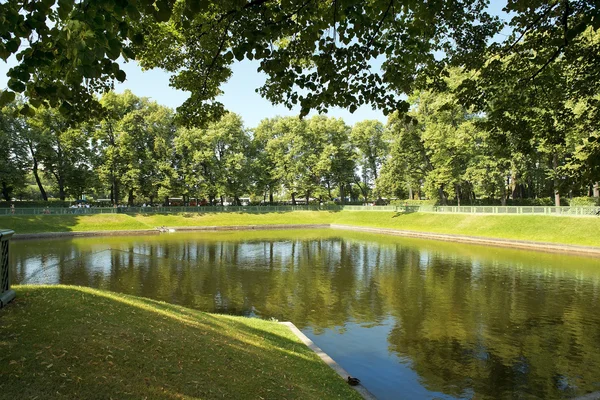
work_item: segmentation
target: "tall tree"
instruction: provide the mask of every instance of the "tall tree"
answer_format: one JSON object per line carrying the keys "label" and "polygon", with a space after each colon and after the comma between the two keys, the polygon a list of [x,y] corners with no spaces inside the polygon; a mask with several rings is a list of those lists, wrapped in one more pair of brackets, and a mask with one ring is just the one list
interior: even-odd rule
{"label": "tall tree", "polygon": [[60,200],[66,200],[68,184],[79,185],[76,181],[85,176],[85,171],[89,170],[88,162],[90,155],[87,139],[84,135],[82,130],[70,127],[69,121],[56,110],[43,108],[39,110],[35,115],[28,120],[29,129],[33,131],[31,137],[36,139],[36,161],[42,164],[45,171],[53,177],[57,187]]}
{"label": "tall tree", "polygon": [[27,128],[25,120],[21,115],[16,114],[17,104],[13,103],[1,108],[0,109],[0,181],[2,196],[6,201],[11,201],[13,193],[25,185],[28,167],[27,146],[24,140],[25,132]]}
{"label": "tall tree", "polygon": [[[385,134],[385,128],[383,124],[376,120],[366,120],[358,123],[354,125],[350,136],[352,143],[358,151],[358,164],[360,168],[361,178],[354,180],[360,187],[366,202],[367,201],[375,182],[378,178],[380,169],[387,154],[388,150],[388,143]],[[376,197],[380,198],[380,193],[376,193]]]}

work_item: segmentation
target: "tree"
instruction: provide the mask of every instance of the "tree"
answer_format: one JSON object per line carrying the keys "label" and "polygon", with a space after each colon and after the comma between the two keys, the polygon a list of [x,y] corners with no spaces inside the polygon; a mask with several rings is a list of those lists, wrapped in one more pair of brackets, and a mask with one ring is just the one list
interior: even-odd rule
{"label": "tree", "polygon": [[[384,125],[380,122],[376,120],[368,120],[357,123],[352,129],[350,137],[353,144],[358,151],[358,163],[362,179],[355,179],[356,184],[360,187],[366,202],[372,188],[379,175],[379,171],[388,151],[388,144],[385,135]],[[380,198],[380,194],[376,193],[377,197]]]}
{"label": "tree", "polygon": [[275,177],[281,181],[291,198],[292,204],[296,206],[296,197],[302,194],[308,204],[312,196],[318,193],[321,188],[322,175],[323,171],[319,165],[319,161],[325,145],[325,138],[320,129],[319,117],[314,117],[309,120],[301,120],[295,117],[278,118],[272,128],[272,137],[268,140],[266,148],[271,159],[275,161]]}
{"label": "tree", "polygon": [[190,193],[203,194],[207,196],[211,205],[219,195],[223,204],[223,196],[233,197],[235,204],[241,204],[240,197],[249,190],[252,171],[249,157],[251,144],[251,140],[239,116],[233,113],[227,113],[218,121],[211,124],[205,129],[180,129],[175,140],[175,146],[181,161],[181,166],[178,171],[184,189],[184,196],[189,196]]}
{"label": "tree", "polygon": [[318,159],[316,169],[321,176],[325,191],[330,200],[335,200],[332,191],[334,187],[338,187],[341,204],[345,203],[346,191],[347,186],[351,185],[354,179],[356,166],[354,148],[350,140],[350,133],[351,129],[346,125],[342,119],[330,118],[323,116],[315,116],[308,121],[308,129],[313,130],[313,136],[323,140],[323,147]]}
{"label": "tree", "polygon": [[98,123],[93,119],[86,128],[92,133],[94,146],[94,163],[101,182],[108,187],[113,204],[119,204],[122,192],[126,193],[128,205],[133,206],[136,197],[148,198],[151,204],[157,196],[165,194],[163,188],[171,188],[170,178],[173,174],[174,152],[172,144],[175,130],[172,111],[168,108],[135,95],[128,90],[121,94],[110,92],[104,95],[100,101],[106,110],[105,117]]}
{"label": "tree", "polygon": [[[499,23],[485,12],[485,0],[470,0],[463,4],[445,3],[429,4],[413,3],[397,4],[393,1],[358,2],[351,0],[270,2],[265,0],[208,2],[161,0],[107,2],[63,0],[56,7],[54,1],[32,2],[9,0],[0,5],[2,45],[0,55],[4,60],[16,53],[20,64],[10,70],[9,93],[3,97],[8,100],[13,92],[25,93],[34,107],[45,101],[79,117],[94,104],[93,91],[109,91],[113,79],[124,80],[126,75],[115,61],[120,56],[140,60],[145,67],[159,67],[176,72],[172,80],[173,86],[191,91],[191,96],[181,109],[186,121],[222,116],[224,109],[218,102],[211,102],[219,93],[219,86],[229,78],[232,61],[245,58],[261,60],[261,67],[270,77],[262,91],[270,100],[289,104],[301,102],[303,116],[311,108],[324,108],[333,105],[353,108],[366,103],[397,109],[400,102],[389,91],[410,86],[414,80],[414,72],[424,66],[436,69],[435,51],[450,50],[454,42],[457,53],[468,46],[483,47],[487,38],[497,31]],[[399,73],[379,75],[370,71],[369,61],[384,54],[388,57],[383,70],[401,69]],[[305,87],[310,93],[298,96],[294,86]],[[404,45],[394,48],[389,44],[402,41]],[[23,40],[28,44],[23,50],[19,49]],[[354,76],[351,80],[342,79],[344,75]]]}
{"label": "tree", "polygon": [[387,161],[384,174],[388,187],[395,188],[390,183],[397,173],[396,180],[404,183],[411,188],[419,182],[431,198],[438,199],[442,204],[446,204],[448,197],[452,194],[460,206],[462,199],[474,200],[473,184],[466,173],[468,167],[478,161],[483,161],[477,156],[482,154],[484,139],[483,132],[477,125],[478,116],[459,102],[452,92],[461,82],[466,75],[452,69],[445,81],[448,90],[442,92],[432,90],[415,92],[410,99],[414,107],[405,119],[395,114],[388,123],[390,134],[394,139],[391,156]]}
{"label": "tree", "polygon": [[165,155],[163,143],[172,140],[174,129],[172,111],[167,108],[142,97],[137,108],[126,114],[118,124],[119,137],[117,142],[119,155],[124,171],[121,177],[121,184],[126,190],[128,198],[128,205],[133,206],[135,197],[149,198],[151,204],[154,198],[158,196],[158,191],[160,187],[161,175],[159,166]]}
{"label": "tree", "polygon": [[[354,111],[360,105],[369,104],[386,112],[407,111],[408,103],[397,96],[424,85],[439,85],[442,81],[440,73],[448,66],[464,66],[478,70],[492,82],[502,83],[502,74],[496,74],[494,58],[518,53],[513,65],[518,68],[522,59],[531,58],[535,61],[524,71],[528,77],[522,84],[530,84],[561,56],[569,68],[577,72],[571,88],[571,98],[598,92],[598,42],[589,47],[585,38],[600,28],[600,13],[595,0],[563,0],[552,2],[533,0],[516,0],[508,2],[504,10],[510,17],[511,37],[500,43],[491,39],[506,25],[487,11],[488,2],[484,0],[417,2],[378,0],[363,2],[351,0],[310,1],[225,0],[217,2],[186,0],[93,1],[55,0],[42,1],[8,0],[0,4],[0,56],[5,60],[15,53],[19,64],[10,70],[9,91],[3,92],[0,102],[4,104],[14,99],[14,93],[24,93],[30,104],[23,107],[25,115],[44,102],[82,120],[96,104],[93,93],[108,91],[115,80],[123,81],[126,77],[116,60],[120,57],[139,60],[145,68],[161,67],[173,73],[172,86],[192,93],[179,111],[182,123],[191,124],[214,120],[224,114],[223,105],[213,99],[220,94],[219,86],[231,76],[231,65],[237,60],[260,60],[260,69],[269,76],[260,93],[273,102],[301,106],[301,116],[313,109],[324,111],[335,105]],[[466,96],[475,102],[488,95],[479,79]],[[371,67],[374,59],[383,59],[381,72]]]}
{"label": "tree", "polygon": [[26,143],[24,141],[24,132],[27,128],[23,117],[15,114],[17,104],[13,103],[5,107],[0,109],[0,182],[2,195],[6,201],[11,201],[13,192],[25,186],[28,163]]}
{"label": "tree", "polygon": [[[81,179],[88,176],[90,153],[86,137],[81,129],[71,128],[67,119],[55,110],[43,108],[27,121],[31,132],[31,145],[36,146],[35,155],[35,162],[43,165],[44,171],[48,172],[54,179],[58,189],[59,199],[65,201],[68,187],[79,187],[76,191],[81,193]],[[37,166],[33,169],[37,171]]]}
{"label": "tree", "polygon": [[271,152],[267,151],[267,145],[270,139],[274,139],[276,135],[275,130],[278,118],[267,119],[262,120],[253,132],[253,148],[252,152],[253,158],[252,168],[253,172],[254,189],[257,194],[260,193],[265,200],[268,193],[270,205],[274,202],[273,196],[280,184],[280,178],[277,176],[275,155]]}

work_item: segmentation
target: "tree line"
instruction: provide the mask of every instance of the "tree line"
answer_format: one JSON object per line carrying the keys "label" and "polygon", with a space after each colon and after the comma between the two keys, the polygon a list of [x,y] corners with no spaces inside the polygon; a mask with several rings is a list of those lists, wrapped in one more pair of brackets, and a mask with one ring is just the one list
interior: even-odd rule
{"label": "tree line", "polygon": [[[547,204],[552,196],[555,205],[566,204],[565,198],[598,196],[597,162],[589,154],[589,140],[597,131],[590,132],[579,104],[565,106],[573,115],[573,124],[566,132],[566,141],[553,143],[545,130],[534,130],[525,146],[516,142],[516,135],[508,128],[499,134],[494,118],[463,105],[456,91],[466,74],[454,69],[446,79],[446,90],[416,90],[408,99],[411,105],[409,113],[392,113],[386,124],[373,120],[360,121],[350,128],[343,120],[319,115],[310,118],[286,117],[266,118],[253,130],[245,127],[239,115],[228,113],[204,128],[185,127],[178,123],[173,110],[127,91],[121,94],[107,92],[99,100],[105,111],[102,117],[74,124],[54,108],[42,108],[32,115],[18,114],[18,100],[3,108],[0,117],[0,181],[3,197],[7,202],[13,198],[49,200],[49,190],[57,199],[106,198],[113,204],[169,204],[169,198],[182,198],[182,204],[204,200],[204,204],[217,205],[227,200],[235,204],[248,197],[255,202],[273,203],[277,200],[308,203],[312,201],[367,202],[380,199],[431,200],[443,204],[524,204],[528,202]],[[530,115],[526,122],[534,126],[546,123],[547,114],[552,109]],[[528,126],[523,125],[518,138]]]}

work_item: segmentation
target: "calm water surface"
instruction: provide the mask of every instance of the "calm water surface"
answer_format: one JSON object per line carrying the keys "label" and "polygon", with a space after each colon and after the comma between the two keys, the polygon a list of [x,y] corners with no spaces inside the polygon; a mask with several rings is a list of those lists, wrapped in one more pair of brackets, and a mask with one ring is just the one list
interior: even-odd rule
{"label": "calm water surface", "polygon": [[600,259],[325,230],[271,232],[222,232],[28,241],[16,241],[11,245],[14,283],[75,284],[138,295],[207,311],[290,320],[380,399],[477,399],[500,398],[537,399],[568,398],[600,390]]}

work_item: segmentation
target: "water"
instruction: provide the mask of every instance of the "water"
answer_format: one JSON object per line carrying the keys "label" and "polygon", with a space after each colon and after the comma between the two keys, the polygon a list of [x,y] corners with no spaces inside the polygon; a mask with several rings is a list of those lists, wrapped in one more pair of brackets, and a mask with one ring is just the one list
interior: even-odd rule
{"label": "water", "polygon": [[600,259],[336,231],[326,229],[306,231],[193,233],[119,237],[15,241],[11,246],[14,283],[58,283],[88,286],[152,298],[207,311],[290,320],[380,399],[483,399],[502,398],[535,399],[569,398],[600,390]]}

